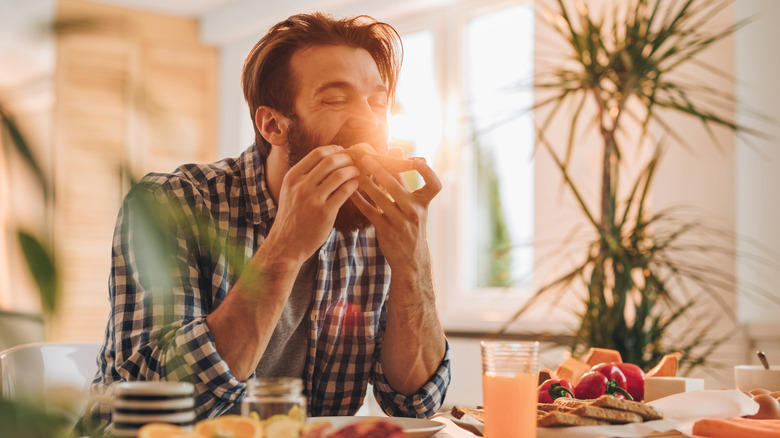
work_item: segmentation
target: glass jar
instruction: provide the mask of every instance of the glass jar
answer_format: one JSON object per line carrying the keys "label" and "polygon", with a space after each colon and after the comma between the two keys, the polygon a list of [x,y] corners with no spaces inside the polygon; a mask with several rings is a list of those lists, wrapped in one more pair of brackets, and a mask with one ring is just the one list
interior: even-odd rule
{"label": "glass jar", "polygon": [[241,405],[241,415],[254,417],[260,420],[265,420],[275,415],[283,415],[303,423],[306,419],[306,399],[303,393],[303,384],[300,378],[275,377],[271,378],[254,378],[247,381],[246,391]]}

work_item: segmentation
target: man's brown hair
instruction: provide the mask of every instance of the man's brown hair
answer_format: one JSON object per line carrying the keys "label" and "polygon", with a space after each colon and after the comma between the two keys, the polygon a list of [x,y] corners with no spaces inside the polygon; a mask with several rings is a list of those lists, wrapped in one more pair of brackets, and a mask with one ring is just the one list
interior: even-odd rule
{"label": "man's brown hair", "polygon": [[402,59],[402,46],[400,36],[391,26],[364,15],[337,20],[327,14],[317,12],[310,14],[301,14],[295,15],[277,24],[253,47],[244,64],[241,80],[245,99],[248,105],[255,132],[255,142],[262,158],[266,158],[270,151],[270,144],[263,138],[254,122],[255,110],[261,106],[268,106],[289,117],[293,112],[293,102],[296,90],[290,70],[290,59],[295,52],[304,48],[327,45],[339,45],[364,49],[369,52],[376,63],[381,77],[388,89],[391,100],[394,94]]}

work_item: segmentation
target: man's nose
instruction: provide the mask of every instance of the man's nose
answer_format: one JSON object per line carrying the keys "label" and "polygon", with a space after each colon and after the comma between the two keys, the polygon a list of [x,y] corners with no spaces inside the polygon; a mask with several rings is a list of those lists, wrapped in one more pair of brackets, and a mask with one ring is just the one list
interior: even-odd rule
{"label": "man's nose", "polygon": [[347,122],[348,127],[352,129],[358,129],[370,132],[387,123],[387,116],[385,112],[379,111],[372,107],[369,102],[363,101],[354,105],[351,109],[349,120]]}

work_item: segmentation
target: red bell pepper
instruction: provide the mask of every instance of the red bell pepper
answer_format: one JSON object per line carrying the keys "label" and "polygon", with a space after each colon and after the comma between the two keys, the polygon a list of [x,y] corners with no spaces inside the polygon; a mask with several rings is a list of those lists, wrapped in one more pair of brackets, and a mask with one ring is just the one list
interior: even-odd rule
{"label": "red bell pepper", "polygon": [[633,397],[626,391],[627,385],[626,377],[619,368],[610,363],[605,363],[594,366],[589,372],[585,373],[575,387],[575,396],[579,399],[594,399],[605,394],[617,397],[617,398],[633,400]]}
{"label": "red bell pepper", "polygon": [[573,386],[569,381],[565,380],[548,379],[541,384],[538,388],[538,403],[553,403],[554,400],[561,397],[574,398],[574,390]]}
{"label": "red bell pepper", "polygon": [[642,369],[637,365],[630,363],[617,363],[616,366],[622,371],[626,378],[627,382],[626,389],[636,402],[644,400],[645,384],[645,375]]}

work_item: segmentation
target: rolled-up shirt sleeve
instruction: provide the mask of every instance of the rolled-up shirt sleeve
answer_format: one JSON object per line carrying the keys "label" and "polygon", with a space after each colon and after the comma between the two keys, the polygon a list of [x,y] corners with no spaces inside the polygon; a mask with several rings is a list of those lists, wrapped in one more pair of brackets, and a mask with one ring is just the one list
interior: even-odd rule
{"label": "rolled-up shirt sleeve", "polygon": [[[444,356],[437,370],[430,378],[415,394],[405,395],[394,390],[388,382],[382,369],[381,360],[375,360],[373,369],[372,376],[375,397],[386,414],[393,416],[428,418],[433,416],[442,406],[451,379],[450,358],[450,347],[447,341]],[[379,358],[379,350],[375,353]]]}
{"label": "rolled-up shirt sleeve", "polygon": [[[205,317],[200,317],[177,332],[174,347],[166,351],[166,367],[165,374],[171,380],[192,380],[196,385],[197,401],[204,405],[203,414],[199,416],[204,418],[210,409],[220,412],[230,407],[231,404],[236,402],[245,385],[234,377],[226,364],[219,355],[216,349],[213,338],[205,321]],[[176,373],[182,373],[181,379]],[[179,358],[183,359],[183,363],[179,362]]]}
{"label": "rolled-up shirt sleeve", "polygon": [[[126,196],[115,228],[109,289],[111,305],[106,338],[98,360],[99,371],[93,383],[93,392],[103,393],[115,382],[137,380],[171,380],[192,382],[196,389],[196,415],[198,419],[219,415],[237,401],[244,388],[244,383],[237,380],[218,353],[205,318],[227,295],[227,283],[211,284],[212,272],[200,272],[225,269],[225,251],[219,245],[221,239],[207,214],[200,211],[197,190],[175,182],[166,186],[144,183],[138,185]],[[99,412],[101,421],[107,424],[111,410],[101,406]]]}

